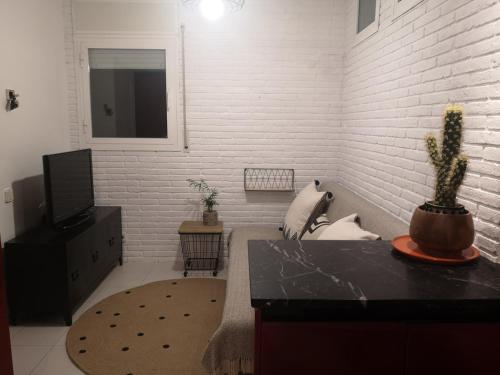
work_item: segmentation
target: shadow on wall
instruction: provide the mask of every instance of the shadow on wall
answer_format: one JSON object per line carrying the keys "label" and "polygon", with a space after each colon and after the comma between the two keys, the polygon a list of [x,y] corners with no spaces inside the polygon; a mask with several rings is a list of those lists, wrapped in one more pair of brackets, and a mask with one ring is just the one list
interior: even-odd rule
{"label": "shadow on wall", "polygon": [[295,192],[286,192],[252,191],[245,192],[246,198],[246,203],[290,203],[295,198],[296,194]]}
{"label": "shadow on wall", "polygon": [[44,202],[44,180],[43,175],[37,175],[13,182],[12,187],[15,199],[13,208],[14,212],[14,223],[15,235],[17,236],[25,232],[25,231],[38,225],[42,222],[43,215],[45,211]]}

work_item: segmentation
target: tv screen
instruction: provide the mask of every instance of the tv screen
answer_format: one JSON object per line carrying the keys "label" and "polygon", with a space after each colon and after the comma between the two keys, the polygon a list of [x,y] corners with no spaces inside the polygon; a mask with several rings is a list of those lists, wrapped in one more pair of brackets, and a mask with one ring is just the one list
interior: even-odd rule
{"label": "tv screen", "polygon": [[47,213],[51,223],[56,225],[67,219],[73,217],[94,206],[93,176],[92,173],[92,157],[90,148],[76,151],[43,156],[44,175],[45,183],[47,209]]}

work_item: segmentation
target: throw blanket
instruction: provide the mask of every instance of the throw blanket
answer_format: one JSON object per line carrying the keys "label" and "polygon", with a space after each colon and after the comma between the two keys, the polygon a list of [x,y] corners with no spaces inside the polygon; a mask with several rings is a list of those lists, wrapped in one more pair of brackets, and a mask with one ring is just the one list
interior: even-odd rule
{"label": "throw blanket", "polygon": [[229,249],[229,264],[225,304],[221,324],[209,342],[202,363],[211,375],[237,375],[253,373],[254,343],[254,311],[251,305],[249,281],[248,250],[248,240],[278,240],[283,238],[282,233],[274,227],[247,227],[235,229],[232,233]]}

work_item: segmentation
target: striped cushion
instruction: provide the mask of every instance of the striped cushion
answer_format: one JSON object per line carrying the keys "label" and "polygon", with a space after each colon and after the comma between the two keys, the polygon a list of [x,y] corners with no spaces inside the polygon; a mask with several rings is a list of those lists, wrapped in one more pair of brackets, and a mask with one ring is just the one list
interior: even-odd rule
{"label": "striped cushion", "polygon": [[319,186],[319,181],[313,181],[300,192],[290,206],[285,218],[283,229],[284,240],[294,240],[301,239],[304,234],[318,217],[327,211],[332,196],[330,192],[317,192],[317,186]]}
{"label": "striped cushion", "polygon": [[302,240],[317,240],[318,238],[321,234],[331,223],[326,214],[324,214],[318,217],[319,218],[314,219],[312,224],[306,231],[302,237]]}

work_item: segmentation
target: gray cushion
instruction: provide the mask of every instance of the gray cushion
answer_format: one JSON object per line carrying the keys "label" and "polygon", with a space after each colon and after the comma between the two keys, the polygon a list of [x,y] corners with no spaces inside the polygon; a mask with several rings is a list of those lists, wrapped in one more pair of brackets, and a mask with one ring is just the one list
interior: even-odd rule
{"label": "gray cushion", "polygon": [[359,214],[360,223],[361,227],[366,230],[379,235],[385,240],[391,240],[396,236],[408,233],[408,225],[388,212],[377,206],[367,201],[360,196],[352,192],[346,188],[334,182],[326,182],[321,184],[320,190],[325,191],[330,191],[334,194],[335,198],[331,204],[327,213],[329,218],[333,222],[354,213]]}

